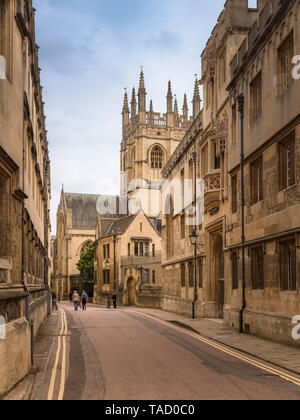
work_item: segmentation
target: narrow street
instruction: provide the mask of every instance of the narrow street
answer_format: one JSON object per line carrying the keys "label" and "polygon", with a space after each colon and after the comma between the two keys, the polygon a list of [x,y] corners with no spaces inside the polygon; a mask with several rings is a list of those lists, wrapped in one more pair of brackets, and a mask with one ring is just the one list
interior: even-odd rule
{"label": "narrow street", "polygon": [[75,313],[71,304],[62,304],[60,307],[58,332],[49,355],[48,366],[38,376],[32,399],[65,400],[229,400],[247,400],[259,399],[278,400],[289,399],[300,400],[300,377],[271,366],[203,338],[199,335],[159,320],[131,309],[110,310],[99,307],[89,307],[87,312],[80,311]]}

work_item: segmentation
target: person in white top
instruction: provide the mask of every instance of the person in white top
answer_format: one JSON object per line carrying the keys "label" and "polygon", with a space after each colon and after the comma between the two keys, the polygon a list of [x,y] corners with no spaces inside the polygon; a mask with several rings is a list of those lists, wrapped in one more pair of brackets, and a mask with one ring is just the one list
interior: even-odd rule
{"label": "person in white top", "polygon": [[74,291],[72,298],[74,304],[74,308],[77,313],[79,305],[80,297],[77,291]]}

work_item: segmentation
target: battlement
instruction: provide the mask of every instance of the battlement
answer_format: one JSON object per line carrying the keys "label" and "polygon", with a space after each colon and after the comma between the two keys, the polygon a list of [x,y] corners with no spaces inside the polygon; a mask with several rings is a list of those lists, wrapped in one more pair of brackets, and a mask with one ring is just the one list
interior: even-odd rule
{"label": "battlement", "polygon": [[129,104],[127,92],[125,94],[122,114],[123,118],[123,140],[127,138],[141,124],[145,125],[150,128],[159,127],[187,130],[191,124],[195,116],[199,115],[201,104],[201,100],[199,90],[199,84],[196,78],[193,102],[193,118],[189,117],[188,103],[186,93],[184,96],[182,114],[179,113],[177,97],[173,95],[171,82],[169,81],[168,85],[166,113],[155,112],[152,100],[150,102],[149,111],[146,106],[146,93],[144,75],[141,71],[138,95],[138,99],[137,101],[135,88],[133,88],[132,97],[130,104],[132,109],[129,108]]}

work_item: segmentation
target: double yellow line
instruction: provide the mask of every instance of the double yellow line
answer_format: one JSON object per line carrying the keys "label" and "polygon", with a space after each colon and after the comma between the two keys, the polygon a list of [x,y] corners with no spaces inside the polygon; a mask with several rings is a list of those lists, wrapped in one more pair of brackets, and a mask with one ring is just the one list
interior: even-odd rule
{"label": "double yellow line", "polygon": [[57,375],[58,368],[61,352],[62,349],[61,364],[61,374],[59,392],[57,401],[63,400],[64,393],[65,389],[66,367],[66,336],[68,328],[67,323],[66,314],[64,310],[60,310],[61,318],[61,328],[60,333],[58,337],[58,342],[55,363],[52,372],[50,383],[47,400],[53,400],[54,395],[54,391]]}
{"label": "double yellow line", "polygon": [[220,351],[238,359],[244,362],[260,369],[271,374],[279,377],[300,387],[300,379],[277,369],[269,366],[262,362],[257,361],[246,356],[238,353],[230,349],[197,334],[186,330],[183,328],[178,327],[150,315],[143,313],[139,311],[133,311],[158,322],[168,327],[190,336]]}

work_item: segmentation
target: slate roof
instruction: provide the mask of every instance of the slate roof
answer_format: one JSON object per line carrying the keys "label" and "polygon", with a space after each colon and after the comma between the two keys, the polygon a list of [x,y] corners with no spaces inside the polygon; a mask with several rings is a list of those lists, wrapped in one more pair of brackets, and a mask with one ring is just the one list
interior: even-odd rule
{"label": "slate roof", "polygon": [[105,236],[109,236],[123,234],[128,228],[136,217],[135,215],[131,215],[115,221],[111,223],[111,224],[109,228],[107,231]]}
{"label": "slate roof", "polygon": [[96,225],[96,220],[97,210],[96,206],[99,195],[77,194],[69,193],[65,193],[65,198],[67,207],[72,209],[72,228],[80,230],[94,230]]}

